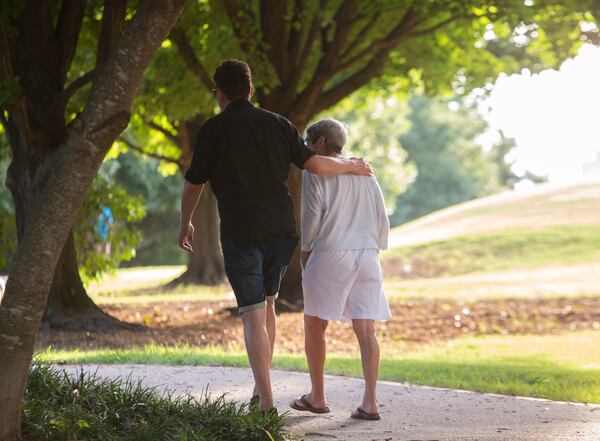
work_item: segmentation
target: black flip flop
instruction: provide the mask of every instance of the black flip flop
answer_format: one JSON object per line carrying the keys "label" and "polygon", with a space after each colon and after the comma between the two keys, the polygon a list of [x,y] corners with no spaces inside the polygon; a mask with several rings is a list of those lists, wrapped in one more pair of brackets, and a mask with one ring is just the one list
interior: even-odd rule
{"label": "black flip flop", "polygon": [[359,407],[351,414],[351,418],[369,420],[379,420],[382,418],[381,417],[379,413],[368,413],[364,411],[361,407]]}
{"label": "black flip flop", "polygon": [[306,398],[306,394],[300,397],[299,400],[303,405],[298,405],[295,400],[289,403],[290,407],[296,410],[301,411],[306,411],[317,414],[321,414],[330,413],[330,409],[326,406],[327,407],[320,408],[312,406],[310,402]]}

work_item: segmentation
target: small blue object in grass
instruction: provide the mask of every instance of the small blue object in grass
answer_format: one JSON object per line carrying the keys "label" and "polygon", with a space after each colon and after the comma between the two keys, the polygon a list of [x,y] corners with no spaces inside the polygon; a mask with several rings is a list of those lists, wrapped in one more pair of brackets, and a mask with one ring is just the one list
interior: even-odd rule
{"label": "small blue object in grass", "polygon": [[112,214],[112,211],[110,207],[102,207],[99,215],[98,216],[98,221],[96,229],[100,237],[105,241],[108,239],[110,228],[114,221]]}

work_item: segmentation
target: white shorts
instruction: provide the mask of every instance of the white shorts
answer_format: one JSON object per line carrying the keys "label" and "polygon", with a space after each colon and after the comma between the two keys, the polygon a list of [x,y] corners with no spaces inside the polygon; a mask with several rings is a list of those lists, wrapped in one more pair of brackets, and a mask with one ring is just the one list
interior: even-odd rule
{"label": "white shorts", "polygon": [[307,264],[302,273],[302,283],[304,295],[304,310],[305,314],[318,317],[324,320],[343,320],[362,319],[387,320],[391,318],[391,312],[383,291],[383,278],[377,250],[373,249],[359,250],[327,251],[313,251],[309,257]]}

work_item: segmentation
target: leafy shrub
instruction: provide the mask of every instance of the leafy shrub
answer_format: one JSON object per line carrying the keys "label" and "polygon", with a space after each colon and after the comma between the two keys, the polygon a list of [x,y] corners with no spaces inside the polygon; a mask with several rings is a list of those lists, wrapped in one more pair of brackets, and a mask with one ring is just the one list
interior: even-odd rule
{"label": "leafy shrub", "polygon": [[106,172],[100,172],[96,178],[87,196],[79,210],[77,219],[74,228],[76,248],[79,262],[79,271],[84,282],[88,282],[118,267],[120,262],[129,260],[135,256],[135,249],[141,238],[141,233],[138,224],[146,214],[143,198],[131,195]]}
{"label": "leafy shrub", "polygon": [[187,396],[177,397],[167,394],[158,394],[155,388],[144,387],[141,383],[130,378],[105,379],[82,371],[77,375],[70,375],[49,365],[34,362],[28,378],[23,409],[23,436],[54,441],[90,440],[99,441],[236,441],[276,441],[285,439],[283,428],[285,415],[267,414],[249,410],[248,405],[227,400],[224,395],[212,400],[207,391],[198,398]]}

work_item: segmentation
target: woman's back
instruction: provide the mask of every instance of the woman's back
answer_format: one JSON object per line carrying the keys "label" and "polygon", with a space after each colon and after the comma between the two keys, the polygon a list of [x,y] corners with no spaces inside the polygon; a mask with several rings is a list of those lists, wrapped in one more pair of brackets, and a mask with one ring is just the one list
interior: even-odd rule
{"label": "woman's back", "polygon": [[304,172],[302,192],[302,251],[330,251],[368,249],[386,249],[389,224],[381,190],[375,177],[367,177],[347,175],[319,176]]}

